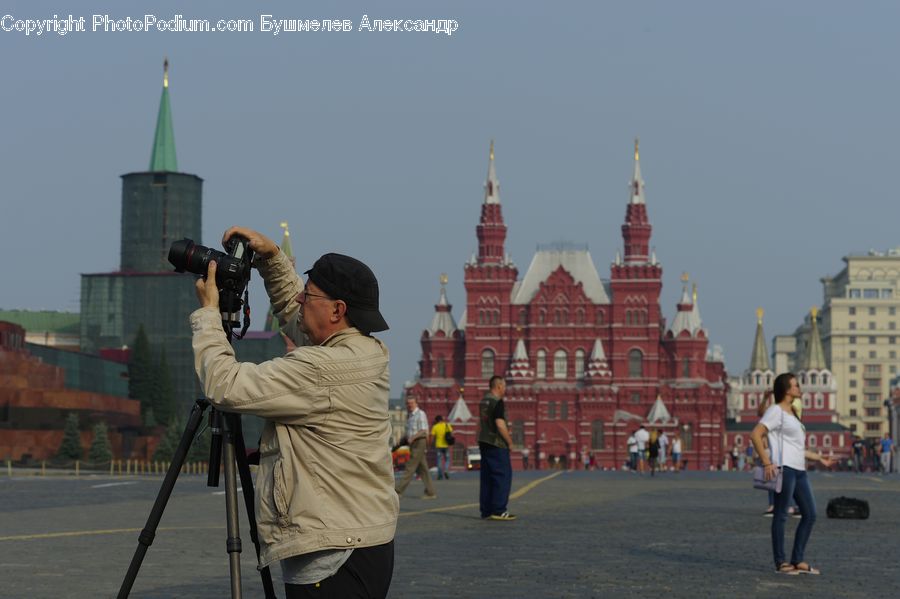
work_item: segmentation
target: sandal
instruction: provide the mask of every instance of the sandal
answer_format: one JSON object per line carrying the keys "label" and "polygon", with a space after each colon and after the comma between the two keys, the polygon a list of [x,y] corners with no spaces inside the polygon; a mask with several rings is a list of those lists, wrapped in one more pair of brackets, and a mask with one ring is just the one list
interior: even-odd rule
{"label": "sandal", "polygon": [[799,572],[795,566],[789,563],[785,562],[779,565],[776,569],[776,572],[780,574],[793,575],[798,575]]}
{"label": "sandal", "polygon": [[820,575],[820,571],[812,566],[805,562],[800,562],[800,563],[792,565],[796,573],[799,574]]}

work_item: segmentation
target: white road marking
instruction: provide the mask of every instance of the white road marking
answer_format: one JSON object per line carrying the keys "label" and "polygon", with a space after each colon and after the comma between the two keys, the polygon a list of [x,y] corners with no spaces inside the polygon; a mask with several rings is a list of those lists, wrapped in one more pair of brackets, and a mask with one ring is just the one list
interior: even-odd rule
{"label": "white road marking", "polygon": [[137,484],[137,481],[126,481],[124,482],[119,482],[107,483],[96,485],[92,485],[91,488],[101,488],[119,486],[130,485]]}

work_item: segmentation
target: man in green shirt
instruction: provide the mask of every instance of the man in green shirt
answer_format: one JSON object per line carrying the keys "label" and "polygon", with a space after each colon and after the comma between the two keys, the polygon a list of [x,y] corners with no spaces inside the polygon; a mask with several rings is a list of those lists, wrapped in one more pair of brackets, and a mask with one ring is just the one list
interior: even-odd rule
{"label": "man in green shirt", "polygon": [[479,404],[479,427],[478,440],[481,454],[480,487],[480,511],[482,519],[506,521],[514,520],[516,516],[509,514],[507,507],[511,486],[512,473],[509,449],[512,443],[505,417],[505,410],[503,401],[506,385],[503,377],[494,375],[489,382],[489,390]]}

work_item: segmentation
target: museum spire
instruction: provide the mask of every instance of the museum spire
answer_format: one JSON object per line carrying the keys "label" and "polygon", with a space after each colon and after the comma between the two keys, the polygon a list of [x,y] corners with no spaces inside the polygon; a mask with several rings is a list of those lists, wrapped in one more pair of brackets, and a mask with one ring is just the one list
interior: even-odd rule
{"label": "museum spire", "polygon": [[164,64],[163,88],[159,106],[156,128],[151,156],[149,172],[178,172],[176,156],[174,134],[168,89],[169,85],[168,71],[169,63],[166,57]]}

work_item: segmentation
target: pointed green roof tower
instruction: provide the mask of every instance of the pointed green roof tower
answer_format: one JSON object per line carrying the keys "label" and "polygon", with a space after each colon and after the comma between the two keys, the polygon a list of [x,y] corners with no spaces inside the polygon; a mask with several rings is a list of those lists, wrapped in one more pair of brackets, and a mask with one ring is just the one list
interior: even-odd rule
{"label": "pointed green roof tower", "polygon": [[174,133],[168,89],[168,60],[167,57],[164,61],[164,71],[163,88],[159,106],[157,122],[149,169],[150,172],[178,172],[175,145]]}
{"label": "pointed green roof tower", "polygon": [[814,370],[822,370],[827,369],[824,352],[817,324],[817,315],[818,311],[816,307],[813,307],[810,312],[811,326],[809,345],[805,358],[803,366],[803,370],[807,371]]}
{"label": "pointed green roof tower", "polygon": [[757,371],[764,372],[770,370],[769,360],[768,357],[766,343],[763,331],[763,316],[764,312],[762,308],[757,308],[757,323],[756,334],[751,357],[750,372]]}

